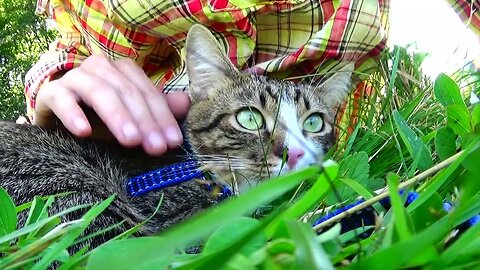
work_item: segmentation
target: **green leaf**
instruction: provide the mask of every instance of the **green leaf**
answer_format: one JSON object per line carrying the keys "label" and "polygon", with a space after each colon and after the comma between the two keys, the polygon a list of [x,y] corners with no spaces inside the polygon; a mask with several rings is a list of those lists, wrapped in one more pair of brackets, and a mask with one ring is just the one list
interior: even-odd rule
{"label": "green leaf", "polygon": [[25,236],[20,239],[29,239],[38,238],[43,236],[47,234],[61,223],[62,221],[60,217],[57,217],[51,220],[43,226],[39,228],[38,229],[38,230],[32,232],[26,236]]}
{"label": "green leaf", "polygon": [[[63,237],[68,236],[68,233],[73,230],[80,227],[80,221],[73,221],[71,222],[65,223],[59,226],[48,235],[30,243],[27,245],[22,246],[22,248],[17,251],[4,259],[0,261],[0,269],[2,269],[14,265],[21,265],[27,263],[31,257],[37,256],[39,254],[47,250],[50,252],[52,252],[51,248],[54,243]],[[61,251],[55,253],[57,258],[61,258],[65,254]],[[37,262],[33,267],[30,267],[30,269],[37,269],[40,267]],[[51,264],[48,264],[39,269],[45,269]]]}
{"label": "green leaf", "polygon": [[42,212],[42,210],[45,205],[43,199],[37,196],[35,196],[32,202],[27,220],[25,224],[28,225],[32,224],[38,221]]}
{"label": "green leaf", "polygon": [[340,235],[341,231],[341,225],[342,224],[338,223],[334,225],[334,226],[323,232],[319,235],[317,237],[317,241],[320,243],[328,242],[330,241],[337,240]]}
{"label": "green leaf", "polygon": [[289,238],[289,235],[288,230],[285,223],[285,219],[282,219],[277,221],[275,226],[274,231],[271,232],[271,235],[268,235],[268,239],[276,239]]}
{"label": "green leaf", "polygon": [[[42,200],[47,201],[45,204],[48,204],[48,202],[57,198],[69,195],[73,193],[74,192],[64,192],[53,195],[43,196],[39,196]],[[16,206],[16,210],[18,214],[19,213],[29,208],[31,208],[33,201],[32,201],[30,202],[29,202]]]}
{"label": "green leaf", "polygon": [[396,125],[403,142],[406,146],[408,151],[414,160],[414,164],[417,163],[420,170],[424,171],[433,166],[432,156],[429,150],[422,141],[417,136],[413,131],[407,124],[397,111],[393,111],[392,113]]}
{"label": "green leaf", "polygon": [[174,246],[170,245],[165,240],[158,237],[143,237],[141,238],[132,238],[109,242],[107,245],[103,245],[93,251],[89,258],[86,269],[90,270],[119,269],[136,269],[140,270],[161,269],[168,269],[168,267],[173,258],[174,250]]}
{"label": "green leaf", "polygon": [[[377,237],[371,237],[361,240],[357,240],[353,243],[349,244],[349,245],[344,247],[339,254],[332,258],[332,262],[336,264],[354,256],[360,250],[364,250],[368,249],[371,244],[375,242],[376,238]],[[350,236],[348,239],[352,239]]]}
{"label": "green leaf", "polygon": [[326,231],[317,236],[317,240],[322,246],[324,250],[328,255],[331,258],[335,256],[341,252],[342,248],[340,237],[341,229],[341,225],[342,224],[338,223]]}
{"label": "green leaf", "polygon": [[[174,249],[180,249],[204,239],[217,228],[223,226],[244,215],[252,212],[259,207],[273,200],[296,187],[302,182],[316,176],[320,170],[318,167],[311,167],[300,170],[263,182],[256,187],[242,194],[238,197],[228,199],[224,201],[216,207],[213,207],[179,224],[173,226],[161,233],[157,240],[157,249],[142,249],[143,255],[138,253],[138,258],[144,258],[142,262],[147,263],[149,259],[158,256],[158,250],[165,246]],[[110,245],[121,245],[122,241],[128,240],[121,240],[112,242],[106,243],[93,251],[90,258],[97,260],[96,256],[101,256],[95,253],[100,252],[102,257],[109,253],[109,260],[121,260],[130,256],[127,252],[135,252],[135,250],[123,249],[124,253],[112,252],[116,248],[111,248]],[[202,263],[210,263],[209,258],[204,256]],[[238,241],[247,241],[250,239],[242,239]],[[225,260],[230,257],[222,256]],[[267,225],[262,222],[262,226]],[[212,256],[216,256],[215,252]]]}
{"label": "green leaf", "polygon": [[17,217],[16,212],[15,205],[13,201],[6,191],[6,190],[0,187],[0,238],[3,236],[15,231],[17,222]]}
{"label": "green leaf", "polygon": [[267,244],[265,249],[267,256],[263,262],[263,265],[267,265],[271,268],[264,268],[267,269],[291,269],[295,264],[295,256],[296,244],[288,235],[288,238],[284,238],[272,240]]}
{"label": "green leaf", "polygon": [[[344,158],[348,155],[349,155],[353,145],[358,135],[360,127],[360,125],[356,125],[354,131],[350,135],[348,141],[346,142],[346,146],[343,154],[343,158]],[[333,150],[335,149],[330,149]]]}
{"label": "green leaf", "polygon": [[296,244],[296,249],[295,253],[297,264],[297,269],[334,269],[332,263],[320,244],[316,240],[316,236],[313,231],[311,227],[307,224],[294,220],[288,220],[287,223],[292,240],[294,240]]}
{"label": "green leaf", "polygon": [[351,230],[344,233],[340,235],[339,239],[339,242],[343,244],[351,242],[351,243],[355,243],[359,241],[361,237],[361,233],[362,234],[372,229],[375,229],[375,227],[371,225],[369,226],[367,226],[363,225],[362,227]]}
{"label": "green leaf", "polygon": [[473,249],[471,248],[476,248],[473,250],[477,250],[478,255],[478,248],[480,244],[480,226],[473,226],[465,232],[444,252],[435,260],[431,266],[431,269],[440,269],[445,266],[448,265],[457,259],[459,255],[466,251]]}
{"label": "green leaf", "polygon": [[421,196],[408,206],[408,210],[412,211],[418,207],[426,201],[432,196],[442,187],[445,185],[450,176],[454,174],[458,168],[469,154],[477,149],[480,142],[480,138],[478,136],[466,150],[460,155],[458,157],[455,161],[442,171],[438,173],[430,180],[430,184],[428,186],[424,191]]}
{"label": "green leaf", "polygon": [[[444,269],[448,270],[456,270],[475,269],[480,269],[480,261],[472,259],[469,260],[464,262]],[[478,259],[478,256],[477,257]]]}
{"label": "green leaf", "polygon": [[245,231],[240,235],[233,242],[229,243],[221,250],[214,252],[202,254],[201,257],[186,264],[177,266],[174,268],[180,270],[182,269],[186,270],[193,269],[222,269],[222,267],[232,259],[232,257],[236,255],[238,251],[248,243],[265,228],[267,224],[271,223],[281,212],[285,208],[281,207],[266,217],[261,220],[258,224],[253,224],[251,228]]}
{"label": "green leaf", "polygon": [[447,106],[447,127],[449,127],[457,134],[461,136],[465,135],[471,132],[472,132],[472,128],[470,124],[470,116],[467,110],[462,107],[462,106],[454,104],[455,105],[451,105]]}
{"label": "green leaf", "polygon": [[86,256],[84,255],[87,251],[89,247],[89,245],[84,245],[79,251],[74,254],[64,263],[57,269],[60,270],[79,269],[79,266],[85,264],[86,262]]}
{"label": "green leaf", "polygon": [[[391,72],[389,78],[390,83],[388,85],[388,90],[386,91],[386,95],[385,100],[390,101],[392,98],[394,92],[395,82],[397,77],[399,64],[401,57],[400,58],[400,53],[403,48],[402,48],[398,46],[394,46],[394,54],[393,62],[391,68]],[[380,111],[385,112],[389,102],[384,102],[386,103],[383,103],[381,108]]]}
{"label": "green leaf", "polygon": [[259,207],[267,203],[272,201],[288,191],[298,186],[300,183],[309,178],[315,177],[320,170],[318,167],[310,167],[298,171],[265,181],[254,188],[249,190],[238,197],[226,200],[216,208],[209,209],[182,223],[171,227],[159,235],[169,240],[171,244],[179,248],[202,239],[216,228],[223,225],[240,216],[250,213]]}
{"label": "green leaf", "polygon": [[264,269],[291,269],[295,264],[295,254],[296,246],[294,241],[290,239],[283,238],[281,239],[273,240],[267,244],[266,249],[267,255],[268,255],[263,263],[270,267]]}
{"label": "green leaf", "polygon": [[339,164],[340,170],[342,173],[342,177],[347,178],[353,179],[360,183],[366,183],[369,178],[369,171],[370,167],[368,161],[368,154],[363,151],[359,152],[356,152],[342,160]]}
{"label": "green leaf", "polygon": [[115,195],[111,195],[110,197],[103,201],[93,206],[84,214],[80,220],[79,226],[74,226],[69,230],[69,234],[61,239],[61,240],[53,244],[52,245],[49,250],[46,251],[40,261],[36,263],[32,270],[43,269],[47,267],[57,260],[62,251],[66,249],[73,244],[76,238],[80,236],[83,232],[98,215],[99,215],[111,204],[115,197]]}
{"label": "green leaf", "polygon": [[393,211],[394,217],[395,227],[401,241],[404,241],[412,237],[412,233],[408,225],[407,215],[404,207],[404,203],[399,194],[398,186],[399,182],[399,176],[394,174],[389,174],[387,177],[388,190]]}
{"label": "green leaf", "polygon": [[430,256],[431,247],[443,239],[447,233],[451,230],[452,225],[448,216],[446,216],[435,223],[427,229],[421,232],[405,241],[402,241],[380,250],[373,254],[362,258],[358,261],[350,265],[345,269],[367,269],[372,270],[395,269],[401,269],[403,265],[407,264],[409,260],[414,258],[418,260],[417,256],[421,255],[426,249]]}
{"label": "green leaf", "polygon": [[[231,222],[220,227],[212,234],[205,244],[203,252],[206,253],[215,252],[223,249],[230,244],[235,241],[240,237],[246,232],[261,223],[257,220],[252,218],[244,217],[239,217]],[[239,253],[248,256],[265,245],[267,240],[264,234],[257,235],[240,250]]]}
{"label": "green leaf", "polygon": [[[61,218],[57,217],[38,229],[37,231],[32,232],[27,236],[21,238],[27,238],[40,237],[46,234],[54,228],[61,223]],[[55,201],[56,200],[56,196],[49,196],[46,202],[45,203],[41,202],[41,209],[37,209],[38,213],[37,222],[40,220],[46,219],[48,216],[48,210]]]}
{"label": "green leaf", "polygon": [[454,214],[455,214],[457,219],[454,224],[454,226],[457,226],[468,220],[472,217],[480,213],[480,194],[476,194],[475,196],[472,196],[467,199],[463,197],[461,197],[458,203],[454,209],[453,215]]}
{"label": "green leaf", "polygon": [[434,90],[435,96],[440,103],[445,107],[452,105],[457,105],[461,107],[466,111],[467,109],[460,92],[458,85],[447,75],[443,73],[440,73],[437,78],[434,85]]}
{"label": "green leaf", "polygon": [[[474,181],[478,183],[478,177],[480,177],[480,149],[476,149],[470,153],[467,159],[465,159],[462,163],[463,167],[469,171],[475,176],[475,180]],[[475,190],[476,193],[479,190]]]}
{"label": "green leaf", "polygon": [[293,240],[285,238],[279,238],[281,239],[276,239],[267,244],[267,252],[269,256],[274,256],[284,254],[294,254],[296,248],[295,243]]}
{"label": "green leaf", "polygon": [[406,100],[407,103],[402,106],[404,107],[399,108],[399,112],[402,117],[402,118],[406,119],[410,117],[411,115],[419,105],[424,99],[425,95],[425,91],[424,91],[420,93],[417,96],[411,100]]}
{"label": "green leaf", "polygon": [[257,269],[250,259],[245,256],[241,254],[237,253],[232,259],[232,260],[227,263],[222,269],[227,270],[255,270]]}
{"label": "green leaf", "polygon": [[423,203],[419,205],[416,209],[410,212],[411,220],[413,224],[416,231],[421,231],[429,226],[433,223],[437,221],[440,217],[444,216],[446,212],[443,209],[443,202],[442,198],[439,194],[435,193],[431,197]]}
{"label": "green leaf", "polygon": [[267,258],[266,245],[266,243],[263,247],[257,250],[250,255],[249,254],[248,258],[253,265],[260,265],[264,263]]}
{"label": "green leaf", "polygon": [[457,137],[451,128],[447,127],[442,127],[436,132],[435,141],[435,148],[437,153],[439,157],[442,161],[448,158],[456,153],[456,139]]}
{"label": "green leaf", "polygon": [[472,113],[472,117],[471,121],[475,132],[478,133],[480,132],[480,106],[478,103],[473,109]]}
{"label": "green leaf", "polygon": [[339,168],[337,164],[331,160],[326,160],[323,165],[323,169],[322,173],[315,182],[313,186],[300,197],[294,204],[290,206],[273,222],[267,227],[266,232],[267,237],[270,238],[275,232],[280,220],[297,219],[304,215],[307,211],[315,207],[328,193],[331,189],[331,185],[334,184],[337,179],[339,171]]}
{"label": "green leaf", "polygon": [[36,231],[43,226],[48,223],[51,222],[61,216],[74,211],[88,207],[88,205],[80,205],[78,206],[72,207],[46,219],[41,220],[33,224],[22,227],[24,228],[18,229],[16,230],[7,235],[0,237],[0,244],[6,243],[14,240],[17,238],[29,233],[33,231]]}
{"label": "green leaf", "polygon": [[373,197],[374,195],[360,183],[354,180],[345,178],[340,180],[350,188],[356,192],[354,193],[356,193],[361,196],[365,199],[369,199]]}
{"label": "green leaf", "polygon": [[[370,166],[368,163],[368,154],[364,151],[359,151],[361,152],[356,152],[342,159],[339,164],[341,175],[340,180],[343,182],[339,182],[335,185],[336,193],[331,192],[327,197],[326,202],[329,205],[337,203],[340,199],[340,201],[346,200],[352,197],[356,192],[364,195],[369,192],[364,188],[360,190],[356,187],[361,186],[366,187],[370,187],[369,174]],[[358,185],[354,187],[352,186],[352,182],[358,183]],[[339,199],[337,195],[341,196]]]}

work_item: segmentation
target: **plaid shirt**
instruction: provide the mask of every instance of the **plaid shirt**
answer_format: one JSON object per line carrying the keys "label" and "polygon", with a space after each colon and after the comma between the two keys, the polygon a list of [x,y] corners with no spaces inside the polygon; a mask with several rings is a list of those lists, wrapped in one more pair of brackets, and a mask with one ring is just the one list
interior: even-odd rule
{"label": "plaid shirt", "polygon": [[474,31],[477,36],[480,36],[480,3],[476,0],[447,0],[451,6],[459,16],[462,21],[466,24]]}
{"label": "plaid shirt", "polygon": [[30,70],[26,77],[26,92],[28,111],[30,118],[35,106],[35,97],[42,84],[50,79],[53,74],[79,66],[91,54],[104,54],[111,59],[132,58],[145,72],[156,86],[164,91],[184,91],[188,84],[182,50],[188,29],[194,24],[200,23],[210,28],[218,40],[227,49],[229,58],[239,68],[279,78],[290,78],[307,74],[320,74],[316,78],[339,69],[346,62],[355,62],[357,74],[363,79],[375,63],[375,59],[385,47],[389,0],[186,0],[153,0],[147,1],[127,0],[100,1],[96,0],[37,0],[37,13],[54,19],[61,36]]}

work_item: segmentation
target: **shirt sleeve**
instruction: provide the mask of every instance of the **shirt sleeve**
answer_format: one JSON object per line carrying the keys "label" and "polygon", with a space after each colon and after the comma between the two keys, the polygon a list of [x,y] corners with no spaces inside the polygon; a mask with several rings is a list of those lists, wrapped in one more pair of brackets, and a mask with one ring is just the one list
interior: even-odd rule
{"label": "shirt sleeve", "polygon": [[51,44],[47,52],[40,56],[39,60],[27,73],[25,79],[25,92],[28,117],[33,121],[33,111],[35,108],[36,95],[44,83],[49,81],[53,75],[70,70],[80,65],[90,54],[82,37],[80,32],[73,22],[72,18],[66,11],[63,4],[59,0],[52,1],[38,0],[36,11],[37,15],[43,16],[51,18],[59,32],[59,37]]}

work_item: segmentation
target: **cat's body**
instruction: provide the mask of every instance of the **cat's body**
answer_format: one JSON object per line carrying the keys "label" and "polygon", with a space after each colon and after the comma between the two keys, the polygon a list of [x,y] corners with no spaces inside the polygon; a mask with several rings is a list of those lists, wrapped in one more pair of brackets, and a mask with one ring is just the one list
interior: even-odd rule
{"label": "cat's body", "polygon": [[[50,210],[55,213],[76,205],[97,203],[116,193],[116,198],[107,214],[96,220],[93,227],[98,228],[124,220],[124,225],[112,235],[138,224],[154,213],[163,191],[164,195],[162,206],[150,221],[140,229],[140,234],[150,234],[158,231],[189,216],[193,213],[212,204],[214,200],[205,188],[194,182],[188,183],[160,191],[152,191],[141,197],[131,197],[127,194],[126,179],[147,171],[164,166],[167,162],[177,160],[173,152],[160,159],[148,156],[139,149],[133,150],[124,149],[113,143],[104,143],[87,140],[77,140],[62,132],[41,129],[35,126],[21,125],[0,121],[0,186],[6,189],[17,205],[29,202],[36,196],[44,196],[69,192],[73,193],[58,197]],[[80,213],[67,216],[68,219],[79,218]]]}
{"label": "cat's body", "polygon": [[[189,93],[193,104],[183,127],[187,138],[198,160],[216,175],[218,181],[246,190],[262,179],[312,164],[333,145],[333,126],[334,110],[347,94],[351,70],[335,75],[319,86],[314,87],[297,85],[237,71],[227,59],[222,49],[207,30],[200,26],[193,26],[187,38],[187,67],[191,83]],[[118,195],[113,203],[89,229],[88,233],[124,220],[124,225],[109,234],[95,238],[91,246],[96,246],[116,234],[144,220],[154,212],[163,193],[162,205],[153,218],[140,229],[139,233],[148,235],[160,230],[214,204],[215,200],[202,184],[193,181],[188,183],[152,192],[140,197],[130,197],[126,192],[126,182],[129,177],[181,160],[179,153],[170,153],[159,158],[149,157],[138,150],[123,149],[114,144],[109,144],[87,140],[79,140],[61,132],[44,130],[39,127],[0,122],[0,184],[13,198],[16,204],[28,202],[35,196],[43,196],[67,192],[73,193],[58,198],[51,211],[56,212],[75,205],[100,202],[112,194]],[[67,219],[79,218],[79,213],[69,215]]]}

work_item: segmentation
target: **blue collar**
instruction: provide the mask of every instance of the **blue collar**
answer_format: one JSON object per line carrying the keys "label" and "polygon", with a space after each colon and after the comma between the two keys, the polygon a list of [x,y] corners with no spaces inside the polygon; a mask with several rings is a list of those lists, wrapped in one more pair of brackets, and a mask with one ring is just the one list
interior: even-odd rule
{"label": "blue collar", "polygon": [[[155,170],[127,179],[126,189],[128,196],[135,197],[143,195],[151,191],[159,190],[193,180],[205,180],[206,178],[204,173],[199,169],[200,163],[192,156],[192,148],[185,136],[184,132],[184,142],[181,148],[184,150],[187,157],[184,162],[177,163]],[[233,195],[231,190],[228,186],[224,185],[220,187],[217,198],[219,201]],[[210,184],[206,184],[207,191],[213,191],[217,183],[213,182]]]}
{"label": "blue collar", "polygon": [[199,170],[199,163],[195,160],[191,159],[181,163],[177,163],[133,177],[127,180],[127,195],[134,197],[143,195],[151,191],[158,190],[196,179],[205,179],[203,172]]}
{"label": "blue collar", "polygon": [[[159,190],[196,179],[205,180],[206,178],[204,174],[199,168],[199,162],[193,159],[186,160],[187,161],[170,165],[162,168],[145,173],[128,179],[126,187],[128,196],[135,197],[143,195],[151,191]],[[224,185],[220,187],[217,198],[218,200],[222,200],[233,195],[231,190],[228,186]],[[213,192],[216,185],[215,183],[206,184],[206,189]]]}

